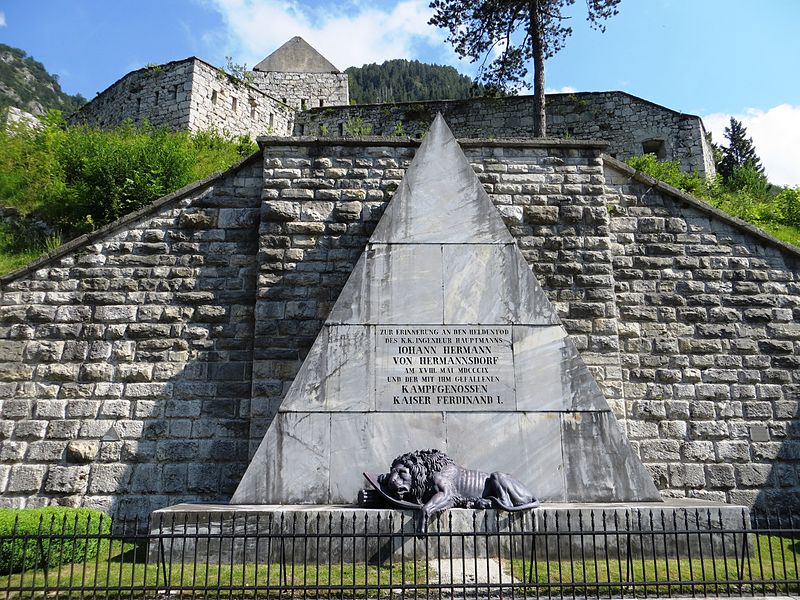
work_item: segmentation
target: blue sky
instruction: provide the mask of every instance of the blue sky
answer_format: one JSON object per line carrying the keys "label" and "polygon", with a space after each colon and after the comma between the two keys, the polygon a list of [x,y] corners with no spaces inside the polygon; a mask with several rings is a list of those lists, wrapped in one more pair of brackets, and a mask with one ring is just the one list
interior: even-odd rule
{"label": "blue sky", "polygon": [[[228,56],[251,67],[293,35],[301,35],[340,68],[399,57],[451,65],[472,76],[475,66],[458,61],[439,30],[425,24],[430,15],[426,0],[137,0],[0,0],[0,42],[20,47],[58,75],[65,91],[92,97],[132,69],[196,55],[214,64],[224,65]],[[731,114],[744,121],[773,182],[800,186],[800,79],[797,75],[800,52],[800,0],[622,0],[619,15],[608,21],[605,34],[591,30],[586,22],[584,0],[577,0],[572,11],[573,36],[562,51],[547,63],[547,87],[554,91],[623,90],[679,111],[700,115],[718,141]]]}

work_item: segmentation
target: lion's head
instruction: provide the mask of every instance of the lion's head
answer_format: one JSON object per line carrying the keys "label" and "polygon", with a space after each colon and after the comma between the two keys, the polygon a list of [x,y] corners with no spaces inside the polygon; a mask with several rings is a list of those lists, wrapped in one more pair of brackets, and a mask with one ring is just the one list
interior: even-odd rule
{"label": "lion's head", "polygon": [[423,504],[428,491],[432,488],[432,477],[446,466],[454,463],[452,459],[439,450],[433,449],[429,450],[420,450],[406,453],[394,459],[389,473],[383,480],[390,494],[402,500],[413,501],[419,504]]}

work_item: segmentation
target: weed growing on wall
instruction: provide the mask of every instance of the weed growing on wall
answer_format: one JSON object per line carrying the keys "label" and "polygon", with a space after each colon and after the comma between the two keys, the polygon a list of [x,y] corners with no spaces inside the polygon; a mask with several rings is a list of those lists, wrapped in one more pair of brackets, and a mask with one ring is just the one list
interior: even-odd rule
{"label": "weed growing on wall", "polygon": [[234,63],[232,57],[228,56],[226,58],[226,68],[220,68],[219,71],[222,76],[227,76],[233,83],[237,84],[252,85],[254,80],[254,76],[252,71],[248,70],[246,64]]}
{"label": "weed growing on wall", "polygon": [[365,123],[362,117],[358,116],[359,117],[352,117],[345,122],[343,126],[343,131],[345,135],[354,137],[368,135],[372,134],[372,125]]}

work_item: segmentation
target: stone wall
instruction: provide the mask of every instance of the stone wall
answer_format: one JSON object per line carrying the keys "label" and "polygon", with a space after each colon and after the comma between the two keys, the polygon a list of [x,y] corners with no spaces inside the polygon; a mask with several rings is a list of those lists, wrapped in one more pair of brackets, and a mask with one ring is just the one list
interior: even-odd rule
{"label": "stone wall", "polygon": [[799,506],[797,465],[800,458],[800,428],[797,421],[800,396],[800,254],[796,248],[769,241],[759,231],[647,177],[636,174],[625,165],[607,159],[605,172],[610,213],[625,399],[628,416],[628,434],[665,495],[688,496],[764,507]]}
{"label": "stone wall", "polygon": [[[252,159],[225,175],[194,186],[3,279],[0,301],[0,488],[2,505],[86,504],[128,517],[182,501],[227,500],[411,159],[417,145],[408,139],[268,139],[263,140],[264,160]],[[665,494],[774,506],[778,501],[799,506],[796,466],[800,457],[797,423],[800,290],[797,283],[798,252],[600,154],[602,145],[574,140],[508,141],[464,140],[464,150],[645,463]]]}
{"label": "stone wall", "polygon": [[190,100],[195,59],[191,58],[158,66],[146,67],[128,74],[95,97],[70,118],[71,124],[84,122],[99,127],[115,127],[129,119],[137,123],[147,119],[152,125],[168,127],[175,130],[188,128]]}
{"label": "stone wall", "polygon": [[53,257],[45,257],[4,282],[0,304],[0,506],[81,505],[96,507],[119,516],[146,516],[152,509],[182,501],[221,501],[229,498],[246,465],[256,266],[257,230],[261,185],[261,161],[256,156],[216,179],[195,184],[102,231],[75,240]]}
{"label": "stone wall", "polygon": [[[657,153],[661,159],[679,160],[683,169],[696,171],[710,176],[715,173],[713,158],[699,117],[680,113],[623,92],[547,94],[548,136],[555,138],[608,141],[610,155],[623,159],[649,151]],[[457,137],[476,138],[530,137],[533,129],[533,96],[517,96],[504,98],[482,98],[466,100],[313,108],[297,116],[294,135],[336,135],[361,134],[418,136],[425,132],[437,112],[441,112]]]}
{"label": "stone wall", "polygon": [[73,123],[83,122],[100,127],[115,127],[127,120],[140,123],[146,120],[154,126],[164,126],[176,130],[199,131],[213,129],[230,136],[246,135],[252,138],[265,134],[290,135],[295,111],[255,88],[238,82],[207,63],[193,57],[188,59],[142,69],[130,73],[111,86],[86,105],[69,120]]}
{"label": "stone wall", "polygon": [[246,135],[253,139],[261,135],[272,135],[287,136],[291,134],[295,115],[295,111],[284,103],[278,101],[252,85],[246,85],[201,61],[195,60],[189,120],[189,130],[194,131],[214,129],[230,135]]}
{"label": "stone wall", "polygon": [[254,78],[254,85],[266,93],[297,110],[305,110],[315,107],[349,104],[349,90],[348,75],[344,73],[305,73],[252,71]]}

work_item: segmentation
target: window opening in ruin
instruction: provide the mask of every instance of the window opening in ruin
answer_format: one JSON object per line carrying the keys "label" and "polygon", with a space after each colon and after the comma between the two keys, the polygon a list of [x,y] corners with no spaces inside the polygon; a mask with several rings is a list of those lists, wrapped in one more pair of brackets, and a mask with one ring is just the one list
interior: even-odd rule
{"label": "window opening in ruin", "polygon": [[137,98],[136,110],[138,114],[139,113],[141,109],[141,98]]}
{"label": "window opening in ruin", "polygon": [[217,103],[218,93],[215,89],[214,91],[213,89],[211,99],[211,103],[215,105]]}
{"label": "window opening in ruin", "polygon": [[301,110],[306,110],[307,108],[307,100],[306,98],[302,98],[301,101]]}
{"label": "window opening in ruin", "polygon": [[323,107],[324,105],[324,99],[320,98],[319,101],[319,107]]}
{"label": "window opening in ruin", "polygon": [[287,104],[287,98],[282,98],[282,102],[283,104]]}
{"label": "window opening in ruin", "polygon": [[663,139],[650,139],[642,141],[642,152],[645,154],[654,154],[659,159],[666,159],[666,154],[665,143]]}
{"label": "window opening in ruin", "polygon": [[250,114],[250,118],[253,119],[257,118],[256,117],[256,108],[255,106],[251,106]]}
{"label": "window opening in ruin", "polygon": [[305,126],[304,124],[300,124],[299,129],[299,135],[302,136],[305,134]]}
{"label": "window opening in ruin", "polygon": [[177,85],[174,85],[171,91],[171,98],[172,100],[176,100],[177,98]]}
{"label": "window opening in ruin", "polygon": [[344,127],[343,123],[339,123],[338,126],[338,136],[343,137],[344,133]]}
{"label": "window opening in ruin", "polygon": [[234,113],[235,112],[237,111],[238,101],[236,97],[233,97],[231,101],[231,109]]}
{"label": "window opening in ruin", "polygon": [[272,128],[273,128],[274,122],[274,114],[270,113],[269,116],[269,127]]}
{"label": "window opening in ruin", "polygon": [[159,103],[159,91],[155,91],[154,105],[155,103],[156,107]]}

